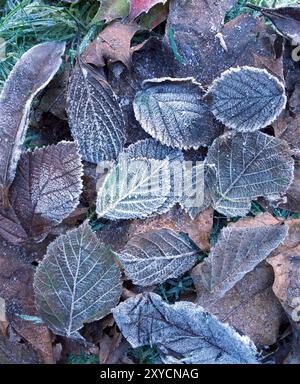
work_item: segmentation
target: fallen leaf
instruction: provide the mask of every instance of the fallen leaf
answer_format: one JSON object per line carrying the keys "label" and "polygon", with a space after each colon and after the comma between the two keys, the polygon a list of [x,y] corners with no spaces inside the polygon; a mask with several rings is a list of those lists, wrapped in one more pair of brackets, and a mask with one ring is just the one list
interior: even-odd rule
{"label": "fallen leaf", "polygon": [[100,345],[99,360],[100,364],[114,364],[119,360],[115,361],[116,354],[118,354],[119,347],[122,340],[122,334],[116,331],[115,332],[112,337],[111,337],[106,334],[104,334],[100,341]]}
{"label": "fallen leaf", "polygon": [[[21,152],[21,147],[24,141],[28,123],[29,113],[32,101],[36,94],[48,84],[59,68],[62,62],[61,57],[65,49],[65,43],[59,42],[48,42],[35,46],[23,54],[12,70],[6,82],[0,97],[0,113],[1,119],[0,128],[1,132],[0,143],[0,187],[7,190],[14,178],[17,165]],[[7,206],[7,202],[3,201],[3,204]]]}
{"label": "fallen leaf", "polygon": [[123,116],[116,96],[108,83],[92,67],[85,65],[80,59],[73,71],[69,86],[67,101],[67,109],[72,136],[78,141],[82,157],[86,161],[97,164],[101,161],[111,160],[117,158],[123,147],[125,140],[125,136]]}
{"label": "fallen leaf", "polygon": [[127,68],[131,68],[131,55],[135,48],[131,48],[131,41],[136,32],[140,30],[140,27],[134,23],[124,24],[121,22],[117,21],[108,25],[88,47],[83,55],[83,59],[86,63],[91,64],[97,67],[103,67],[107,64],[111,64],[117,62],[123,63]]}
{"label": "fallen leaf", "polygon": [[[267,197],[285,193],[293,180],[294,166],[294,162],[291,156],[289,147],[285,141],[269,136],[260,132],[246,133],[228,133],[216,139],[213,144],[209,149],[205,162],[208,176],[207,181],[215,209],[228,216],[246,216],[250,209],[251,200],[261,196]],[[235,159],[234,163],[231,159]]]}
{"label": "fallen leaf", "polygon": [[59,224],[64,219],[75,209],[79,202],[82,186],[81,178],[83,170],[77,144],[72,142],[62,142],[57,145],[35,150],[34,152],[27,152],[22,155],[18,165],[15,179],[10,190],[10,200],[19,219],[29,238],[38,241],[42,240],[48,233],[52,226]]}
{"label": "fallen leaf", "polygon": [[[233,288],[226,292],[224,296],[213,302],[205,304],[204,308],[218,318],[222,322],[227,323],[236,329],[241,333],[249,336],[254,343],[259,346],[271,345],[275,344],[278,338],[280,326],[285,317],[283,310],[278,300],[272,291],[272,287],[274,280],[274,274],[271,268],[265,263],[261,263],[255,269],[244,276]],[[197,292],[201,293],[205,289],[200,279],[194,278]],[[194,277],[193,271],[191,276]]]}
{"label": "fallen leaf", "polygon": [[129,20],[133,20],[143,13],[147,13],[151,8],[160,3],[164,4],[169,0],[130,0],[130,7]]}
{"label": "fallen leaf", "polygon": [[293,7],[267,8],[260,7],[253,4],[247,4],[247,7],[251,8],[262,13],[265,16],[269,18],[279,32],[284,36],[289,38],[296,43],[300,44],[300,8],[297,6]]}
{"label": "fallen leaf", "polygon": [[134,102],[134,108],[135,116],[145,131],[164,144],[171,146],[185,149],[192,148],[197,148],[200,146],[209,146],[215,138],[221,134],[223,130],[222,125],[216,122],[206,103],[203,99],[205,92],[203,88],[191,78],[182,79],[166,78],[148,80],[143,82],[143,90],[137,93]]}
{"label": "fallen leaf", "polygon": [[6,306],[5,301],[4,299],[0,297],[0,336],[1,334],[3,335],[5,334],[9,323],[8,323],[6,315]]}
{"label": "fallen leaf", "polygon": [[161,283],[171,278],[177,278],[193,267],[197,259],[197,255],[200,249],[186,236],[168,229],[161,229],[147,232],[137,235],[130,239],[123,250],[119,255],[120,260],[128,278],[132,280],[135,285],[146,286],[152,286]]}
{"label": "fallen leaf", "polygon": [[288,227],[285,225],[273,225],[268,226],[249,228],[245,227],[239,228],[231,226],[223,228],[216,245],[214,246],[209,255],[205,260],[193,269],[192,277],[196,281],[201,281],[205,289],[198,293],[198,303],[205,307],[207,303],[213,302],[222,297],[242,279],[246,274],[250,272],[270,254],[275,249],[282,243],[287,235]]}
{"label": "fallen leaf", "polygon": [[138,24],[147,29],[152,30],[162,23],[167,19],[168,15],[169,6],[168,5],[168,1],[163,4],[159,3],[157,4],[149,10],[147,14],[145,14],[141,15],[139,19]]}
{"label": "fallen leaf", "polygon": [[105,247],[99,242],[86,221],[79,227],[59,237],[47,247],[47,255],[39,265],[34,278],[34,286],[37,310],[42,318],[54,333],[76,339],[82,338],[78,331],[87,322],[98,320],[107,315],[118,302],[121,294],[120,270],[114,262],[113,255],[109,248]]}
{"label": "fallen leaf", "polygon": [[271,124],[280,114],[286,105],[287,100],[285,93],[284,84],[280,82],[277,78],[271,75],[265,70],[245,66],[240,68],[232,68],[222,73],[221,78],[215,79],[207,94],[207,98],[212,98],[211,105],[211,110],[216,118],[228,127],[238,131],[254,131],[265,127]]}
{"label": "fallen leaf", "polygon": [[96,20],[104,20],[107,22],[120,18],[122,19],[129,15],[130,7],[130,0],[101,0],[100,7],[95,17]]}
{"label": "fallen leaf", "polygon": [[257,363],[255,347],[249,338],[240,336],[233,328],[219,322],[215,317],[204,311],[201,307],[189,302],[181,301],[172,305],[166,304],[157,294],[149,293],[148,294],[138,295],[134,298],[126,300],[113,310],[115,320],[122,333],[134,348],[146,345],[156,346],[163,362],[177,364],[213,363],[217,364],[232,363]]}
{"label": "fallen leaf", "polygon": [[300,244],[299,240],[300,220],[292,220],[287,222],[289,226],[289,234],[283,245],[276,250],[267,260],[268,262],[273,268],[275,276],[275,280],[273,286],[273,291],[280,301],[290,320],[293,330],[293,344],[292,351],[286,361],[290,363],[300,363],[300,315],[299,317],[300,309]]}

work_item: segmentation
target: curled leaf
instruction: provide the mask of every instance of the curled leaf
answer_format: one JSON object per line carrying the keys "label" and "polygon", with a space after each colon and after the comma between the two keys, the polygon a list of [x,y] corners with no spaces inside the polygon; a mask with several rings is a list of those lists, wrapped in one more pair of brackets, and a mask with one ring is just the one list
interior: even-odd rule
{"label": "curled leaf", "polygon": [[151,8],[157,4],[164,4],[168,1],[166,0],[130,0],[130,10],[129,19],[133,20],[141,14],[143,13],[147,13]]}
{"label": "curled leaf", "polygon": [[7,188],[12,182],[14,178],[18,161],[21,153],[21,147],[24,141],[28,123],[29,113],[32,101],[38,92],[44,88],[51,80],[59,68],[62,62],[61,57],[65,49],[65,44],[61,42],[48,42],[35,46],[23,54],[14,67],[7,80],[0,96],[0,188]]}
{"label": "curled leaf", "polygon": [[275,77],[271,75],[265,70],[245,66],[240,68],[232,68],[224,72],[221,77],[215,80],[209,90],[208,95],[212,98],[211,105],[211,109],[216,118],[230,128],[240,131],[254,131],[265,127],[274,121],[285,107],[287,99],[285,95],[284,85]]}
{"label": "curled leaf", "polygon": [[160,356],[164,363],[209,364],[220,364],[257,363],[255,347],[249,338],[241,336],[231,327],[218,321],[215,317],[204,311],[202,307],[183,301],[170,305],[164,302],[161,297],[153,293],[149,293],[131,298],[122,303],[112,311],[118,326],[125,337],[134,348],[146,345],[154,345],[158,349]]}
{"label": "curled leaf", "polygon": [[61,142],[56,145],[52,145],[41,149],[37,149],[33,152],[27,152],[22,155],[18,165],[15,179],[10,190],[10,201],[28,237],[37,240],[43,239],[47,234],[50,228],[59,223],[68,216],[78,205],[82,187],[82,182],[81,177],[83,173],[83,169],[80,156],[78,152],[78,145],[73,142]]}
{"label": "curled leaf", "polygon": [[146,132],[164,144],[174,147],[187,149],[210,145],[215,138],[222,133],[222,126],[215,120],[203,98],[205,92],[202,87],[191,78],[179,79],[165,78],[144,81],[143,86],[143,90],[137,93],[134,102],[134,110],[136,118]]}
{"label": "curled leaf", "polygon": [[186,235],[174,232],[173,230],[163,228],[163,229],[156,230],[137,235],[129,241],[119,256],[126,274],[136,285],[149,286],[164,282],[170,278],[177,278],[190,269],[195,263],[199,249]]}
{"label": "curled leaf", "polygon": [[79,61],[73,71],[69,87],[67,102],[67,107],[72,136],[78,141],[81,153],[84,160],[96,164],[101,161],[116,159],[123,147],[125,140],[124,122],[122,113],[115,94],[107,82],[90,67]]}
{"label": "curled leaf", "polygon": [[215,209],[224,214],[230,216],[244,216],[250,211],[251,200],[261,196],[273,196],[285,193],[293,179],[294,167],[294,162],[290,154],[289,148],[286,142],[259,132],[247,133],[228,133],[216,139],[210,148],[205,163],[207,171],[207,182],[210,193]]}
{"label": "curled leaf", "polygon": [[120,271],[114,261],[112,252],[100,242],[90,228],[87,221],[79,227],[62,235],[49,245],[47,254],[37,269],[34,280],[34,287],[38,312],[45,322],[54,333],[72,338],[82,338],[78,332],[84,323],[100,319],[109,314],[112,308],[118,303],[121,293]]}

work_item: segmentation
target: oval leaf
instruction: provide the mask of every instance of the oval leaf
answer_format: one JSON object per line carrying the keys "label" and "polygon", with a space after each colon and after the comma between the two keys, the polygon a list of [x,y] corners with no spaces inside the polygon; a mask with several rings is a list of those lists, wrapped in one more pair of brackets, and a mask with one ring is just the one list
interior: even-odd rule
{"label": "oval leaf", "polygon": [[272,225],[263,227],[249,228],[240,228],[228,227],[223,229],[217,243],[203,263],[194,268],[192,276],[196,283],[200,280],[206,291],[202,291],[198,302],[203,306],[207,302],[214,301],[223,296],[227,292],[248,273],[252,271],[258,264],[265,260],[267,256],[283,242],[288,232],[288,226],[284,225]]}
{"label": "oval leaf", "polygon": [[121,262],[125,270],[126,275],[132,280],[134,284],[144,286],[149,286],[161,283],[170,278],[176,278],[180,276],[190,269],[196,262],[199,249],[186,235],[180,234],[168,229],[163,228],[158,230],[152,231],[135,236],[129,241],[123,251],[119,256]]}
{"label": "oval leaf", "polygon": [[81,177],[83,173],[83,169],[80,156],[78,150],[78,145],[73,142],[60,142],[59,144],[50,146],[30,152],[24,153],[21,157],[18,166],[15,179],[10,190],[10,200],[19,219],[28,236],[39,240],[47,235],[50,228],[59,223],[68,216],[78,205],[82,187],[82,182]]}
{"label": "oval leaf", "polygon": [[101,161],[116,159],[123,147],[125,140],[124,122],[122,113],[115,94],[107,82],[101,77],[89,66],[79,61],[74,70],[70,82],[67,101],[67,108],[72,136],[78,141],[83,159],[89,162],[96,164]]}
{"label": "oval leaf", "polygon": [[35,46],[26,52],[18,61],[14,67],[7,80],[0,96],[0,187],[4,188],[9,186],[14,178],[18,161],[21,153],[21,147],[24,141],[28,124],[28,120],[31,103],[36,94],[48,84],[59,68],[62,62],[61,57],[65,49],[65,44],[60,42],[50,42],[41,44]]}
{"label": "oval leaf", "polygon": [[272,196],[285,193],[293,179],[294,162],[290,155],[290,151],[286,142],[259,132],[251,133],[229,133],[217,138],[209,149],[205,164],[207,171],[207,182],[211,197],[213,201],[213,205],[219,212],[229,216],[244,216],[250,211],[251,200],[261,196]]}
{"label": "oval leaf", "polygon": [[218,364],[257,363],[255,347],[249,338],[241,336],[229,326],[218,321],[215,317],[204,311],[201,307],[189,302],[183,301],[170,305],[164,302],[161,297],[153,293],[138,295],[125,301],[112,311],[117,324],[124,336],[134,348],[146,345],[156,346],[163,362],[168,363],[202,364],[213,363]]}
{"label": "oval leaf", "polygon": [[170,146],[187,149],[210,145],[214,139],[222,133],[222,127],[214,118],[207,105],[203,100],[204,91],[200,84],[196,83],[192,78],[180,79],[162,78],[144,81],[143,86],[143,90],[137,93],[134,102],[134,110],[136,118],[146,132],[163,143]]}
{"label": "oval leaf", "polygon": [[90,228],[87,221],[80,227],[61,236],[49,245],[47,254],[37,269],[34,280],[34,287],[38,312],[44,321],[54,333],[72,338],[82,338],[78,332],[84,323],[100,319],[110,313],[111,309],[117,305],[121,294],[121,287],[120,271],[113,259],[113,253],[100,242]]}
{"label": "oval leaf", "polygon": [[271,75],[265,70],[246,66],[241,68],[232,68],[224,72],[219,78],[214,81],[207,95],[212,96],[211,109],[216,118],[230,128],[240,131],[254,131],[265,127],[274,121],[285,107],[287,98],[286,99],[284,86],[277,78]]}

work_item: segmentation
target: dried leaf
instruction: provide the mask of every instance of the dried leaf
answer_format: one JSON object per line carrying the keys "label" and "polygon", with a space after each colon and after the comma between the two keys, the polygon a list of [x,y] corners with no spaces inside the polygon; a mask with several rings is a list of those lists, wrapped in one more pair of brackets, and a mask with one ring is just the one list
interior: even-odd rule
{"label": "dried leaf", "polygon": [[284,241],[287,234],[288,228],[286,225],[273,225],[264,227],[248,228],[241,228],[229,227],[223,228],[217,243],[203,263],[193,269],[193,280],[201,280],[206,291],[201,292],[198,302],[205,307],[207,302],[213,302],[220,298],[248,273],[250,272]]}
{"label": "dried leaf", "polygon": [[288,362],[300,364],[300,355],[299,351],[300,343],[300,318],[299,314],[300,310],[300,249],[299,241],[300,225],[300,220],[292,220],[287,222],[289,226],[289,234],[283,245],[276,250],[267,260],[268,262],[273,268],[275,275],[275,279],[273,287],[273,291],[280,301],[291,322],[294,333],[293,336],[293,346],[291,354],[288,358]]}
{"label": "dried leaf", "polygon": [[260,196],[271,196],[282,194],[287,190],[293,179],[294,162],[290,155],[290,151],[286,142],[259,132],[251,133],[228,133],[216,139],[210,148],[207,157],[205,161],[208,172],[207,181],[215,209],[228,216],[245,216],[250,210],[251,199],[254,199]]}
{"label": "dried leaf", "polygon": [[34,280],[34,287],[38,312],[54,333],[72,338],[82,338],[78,332],[84,323],[100,319],[107,315],[118,302],[121,294],[121,288],[120,271],[114,261],[112,252],[97,240],[96,236],[91,230],[87,221],[79,227],[61,236],[49,245],[46,256],[37,269]]}
{"label": "dried leaf", "polygon": [[107,175],[98,193],[96,210],[99,217],[105,217],[114,220],[140,218],[144,218],[157,213],[164,213],[171,207],[165,205],[171,195],[170,168],[170,162],[167,156],[164,160],[144,159],[128,159],[125,157],[121,157],[119,162]]}
{"label": "dried leaf", "polygon": [[134,51],[134,47],[131,49],[131,41],[136,32],[141,29],[136,23],[124,23],[117,21],[108,25],[88,47],[83,56],[84,57],[84,61],[97,67],[103,67],[107,64],[111,64],[117,62],[122,62],[129,70],[131,67],[131,56]]}
{"label": "dried leaf", "polygon": [[79,62],[73,71],[72,77],[70,83],[67,104],[68,113],[71,130],[73,136],[78,142],[83,159],[92,163],[97,163],[101,161],[115,159],[119,154],[123,147],[125,140],[124,122],[122,113],[116,97],[109,84],[90,67]]}
{"label": "dried leaf", "polygon": [[206,312],[199,306],[183,301],[170,305],[162,301],[161,297],[153,293],[139,295],[125,301],[112,311],[118,326],[125,337],[134,348],[146,345],[156,345],[163,363],[180,363],[193,364],[216,363],[221,364],[232,363],[257,363],[255,347],[249,338],[241,336],[232,328],[225,324],[220,323],[215,317]]}
{"label": "dried leaf", "polygon": [[168,15],[168,3],[162,4],[158,3],[160,4],[156,4],[153,8],[151,8],[147,14],[142,15],[139,19],[138,24],[147,29],[152,30],[162,23],[167,19]]}
{"label": "dried leaf", "polygon": [[261,7],[251,4],[247,4],[247,7],[251,8],[260,12],[265,16],[268,17],[277,29],[282,35],[291,39],[296,43],[300,44],[300,7],[296,6],[292,7],[292,6],[276,8],[265,8]]}
{"label": "dried leaf", "polygon": [[265,127],[274,121],[285,107],[287,99],[285,95],[284,85],[275,77],[271,75],[265,70],[259,69],[252,67],[243,67],[241,68],[232,68],[222,74],[220,78],[216,79],[213,83],[208,92],[208,96],[212,98],[211,109],[216,118],[228,127],[238,131],[254,131]]}
{"label": "dried leaf", "polygon": [[286,193],[286,201],[282,202],[281,201],[278,205],[279,208],[287,210],[293,212],[300,212],[300,166],[299,162],[295,162],[295,165],[294,178],[293,182],[288,189]]}
{"label": "dried leaf", "polygon": [[[280,326],[285,318],[283,310],[278,300],[272,291],[272,287],[274,280],[274,274],[271,267],[264,263],[260,263],[253,271],[246,274],[233,288],[226,292],[223,297],[204,305],[205,310],[216,316],[221,322],[225,322],[232,326],[241,333],[249,336],[254,343],[259,346],[271,345],[277,342]],[[205,289],[201,280],[197,278],[194,280],[199,297]]]}
{"label": "dried leaf", "polygon": [[149,286],[161,283],[170,278],[176,278],[180,276],[190,269],[196,262],[199,249],[187,236],[165,228],[141,234],[134,237],[129,241],[124,249],[119,256],[121,262],[125,270],[127,277],[132,280],[134,284],[144,286]]}
{"label": "dried leaf", "polygon": [[61,142],[56,145],[52,145],[42,149],[37,149],[33,152],[27,152],[22,155],[17,168],[16,177],[11,187],[10,194],[10,200],[19,219],[29,238],[40,240],[44,238],[52,227],[58,224],[70,214],[78,205],[82,187],[82,182],[81,178],[83,170],[77,144],[72,142]]}
{"label": "dried leaf", "polygon": [[130,0],[101,0],[100,8],[99,9],[96,16],[95,15],[95,19],[100,20],[104,20],[107,22],[120,18],[124,18],[129,15],[130,7]]}
{"label": "dried leaf", "polygon": [[65,44],[60,42],[49,42],[34,46],[23,55],[14,67],[7,80],[0,97],[0,129],[1,133],[0,142],[0,188],[7,188],[12,182],[14,178],[17,165],[21,152],[21,147],[24,141],[28,124],[28,120],[31,103],[36,94],[48,84],[61,65],[61,57],[65,49]]}
{"label": "dried leaf", "polygon": [[166,0],[130,0],[130,9],[129,20],[133,20],[143,13],[147,13],[151,8],[157,4],[164,4],[168,1]]}
{"label": "dried leaf", "polygon": [[204,91],[200,84],[196,83],[192,78],[180,79],[162,78],[158,79],[148,80],[143,82],[143,90],[137,93],[134,102],[134,110],[136,119],[139,121],[145,131],[158,140],[167,145],[184,149],[210,145],[214,139],[222,133],[222,126],[216,122],[207,105],[203,100]]}
{"label": "dried leaf", "polygon": [[14,210],[10,204],[6,209],[2,205],[2,200],[0,197],[0,236],[5,240],[11,243],[16,245],[22,243],[26,241],[28,237],[17,216]]}

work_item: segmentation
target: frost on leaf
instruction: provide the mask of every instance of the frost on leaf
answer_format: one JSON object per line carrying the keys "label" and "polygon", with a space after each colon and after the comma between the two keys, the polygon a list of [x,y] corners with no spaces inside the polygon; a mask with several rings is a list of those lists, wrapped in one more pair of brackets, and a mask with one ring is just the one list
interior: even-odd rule
{"label": "frost on leaf", "polygon": [[20,222],[14,210],[10,204],[7,208],[3,208],[1,200],[0,198],[0,206],[1,204],[0,213],[0,236],[5,240],[13,244],[19,244],[25,242],[27,239],[27,235]]}
{"label": "frost on leaf", "polygon": [[286,142],[259,132],[253,132],[251,133],[228,133],[216,139],[213,144],[209,149],[205,163],[209,193],[212,199],[215,209],[228,216],[244,216],[249,212],[251,204],[251,200],[261,196],[267,197],[285,193],[293,179],[294,162],[290,155],[290,151]]}
{"label": "frost on leaf", "polygon": [[228,127],[238,131],[255,131],[268,125],[274,121],[285,107],[287,98],[286,99],[284,85],[277,78],[271,75],[265,70],[246,66],[239,68],[232,68],[224,72],[221,77],[215,80],[208,92],[208,96],[212,98],[211,105],[211,109],[216,118]]}
{"label": "frost on leaf", "polygon": [[81,178],[83,171],[77,144],[73,142],[60,142],[59,144],[46,147],[47,148],[37,149],[33,152],[26,152],[21,157],[18,166],[15,179],[10,190],[10,201],[23,227],[27,233],[29,238],[40,239],[46,236],[50,228],[59,223],[64,219],[75,209],[79,202],[79,198],[82,187],[82,182]]}
{"label": "frost on leaf", "polygon": [[67,109],[72,136],[78,141],[83,159],[89,162],[96,164],[101,161],[116,159],[123,147],[125,140],[124,122],[122,112],[118,103],[116,96],[108,83],[101,77],[89,66],[80,61],[74,69],[70,82],[67,101]]}
{"label": "frost on leaf", "polygon": [[110,313],[111,309],[117,305],[121,294],[121,288],[120,271],[114,261],[112,252],[100,242],[90,228],[87,221],[78,228],[60,236],[48,246],[47,254],[37,269],[34,280],[34,288],[37,308],[40,316],[54,333],[72,338],[80,338],[78,331],[85,323],[100,319]]}
{"label": "frost on leaf", "polygon": [[170,198],[171,192],[171,179],[170,162],[168,156],[164,160],[148,159],[144,158],[136,159],[131,159],[126,156],[121,156],[117,165],[109,172],[104,181],[101,188],[98,192],[96,210],[99,217],[105,217],[112,220],[140,218],[145,218],[154,214],[163,213],[169,210],[173,202]]}
{"label": "frost on leaf", "polygon": [[197,306],[190,302],[183,301],[170,305],[162,301],[161,297],[153,293],[149,293],[131,298],[122,303],[112,311],[117,324],[124,336],[134,348],[146,345],[153,345],[157,347],[160,356],[164,363],[209,364],[238,364],[257,363],[255,346],[249,338],[241,336],[231,327],[218,321],[215,317],[204,311],[202,307]]}
{"label": "frost on leaf", "polygon": [[265,260],[267,256],[283,242],[288,233],[288,229],[287,225],[271,225],[271,226],[240,228],[228,227],[223,229],[217,243],[207,258],[193,270],[192,276],[195,281],[201,281],[201,285],[206,289],[201,293],[198,302],[205,307],[206,302],[212,302],[223,296],[227,292],[248,273],[252,271],[258,264]]}
{"label": "frost on leaf", "polygon": [[191,78],[183,79],[162,78],[158,79],[146,80],[143,84],[143,90],[137,93],[134,102],[134,110],[136,118],[146,132],[164,144],[174,147],[187,149],[188,148],[197,148],[200,146],[209,146],[215,138],[222,133],[222,127],[214,118],[203,98],[205,92],[202,87]]}
{"label": "frost on leaf", "polygon": [[24,141],[28,124],[28,120],[31,103],[36,94],[48,84],[59,68],[61,64],[61,57],[65,49],[65,44],[60,42],[50,42],[41,44],[35,46],[26,52],[17,62],[5,83],[4,88],[0,96],[0,189],[7,188],[12,182],[14,178],[17,165],[21,152],[21,147]]}
{"label": "frost on leaf", "polygon": [[163,229],[156,230],[137,235],[129,241],[119,256],[128,278],[132,280],[134,284],[142,286],[149,286],[161,283],[170,278],[177,278],[193,267],[196,261],[199,249],[186,235],[174,232],[173,230],[163,228]]}
{"label": "frost on leaf", "polygon": [[179,149],[175,149],[161,144],[154,139],[150,138],[150,139],[141,140],[129,146],[119,157],[126,156],[126,158],[135,159],[140,159],[142,158],[158,160],[165,160],[167,157],[169,161],[170,173],[170,194],[163,205],[157,210],[157,213],[163,213],[177,203],[179,198],[180,188],[180,184],[183,178],[184,164],[184,160],[183,153]]}

